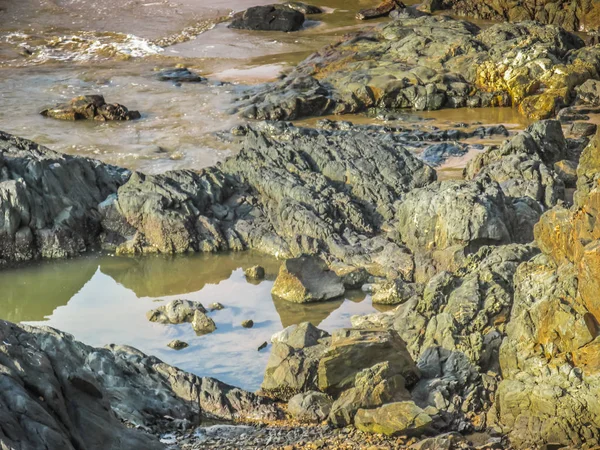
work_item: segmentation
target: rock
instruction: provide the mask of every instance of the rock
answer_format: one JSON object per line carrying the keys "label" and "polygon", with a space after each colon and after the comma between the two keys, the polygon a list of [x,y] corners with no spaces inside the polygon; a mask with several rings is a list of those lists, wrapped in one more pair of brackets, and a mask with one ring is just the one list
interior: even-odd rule
{"label": "rock", "polygon": [[418,379],[420,374],[407,350],[404,342],[395,331],[371,329],[367,330],[339,329],[333,334],[330,347],[326,349],[318,364],[318,382],[319,390],[332,394],[338,393],[354,385],[356,375],[363,370],[382,362],[388,362],[390,375],[397,374],[404,378],[406,386],[412,386]]}
{"label": "rock", "polygon": [[176,68],[172,69],[165,69],[158,72],[155,76],[161,81],[170,81],[174,83],[180,83],[189,82],[193,83],[206,82],[207,79],[193,72],[186,68]]}
{"label": "rock", "polygon": [[258,351],[260,351],[267,347],[268,345],[268,344],[266,341],[264,342],[258,347]]}
{"label": "rock", "polygon": [[455,432],[450,433],[445,433],[434,437],[426,438],[414,444],[409,447],[410,450],[451,450],[468,447],[468,440],[463,436]]}
{"label": "rock", "polygon": [[245,328],[251,328],[255,325],[254,324],[253,320],[245,320],[240,324]]}
{"label": "rock", "polygon": [[43,110],[40,114],[47,117],[64,120],[79,120],[116,121],[141,119],[141,114],[137,111],[130,111],[122,105],[118,104],[107,104],[103,96],[99,95],[87,95],[74,98],[68,103],[58,105],[54,107]]}
{"label": "rock", "polygon": [[573,135],[577,137],[585,137],[592,136],[596,133],[597,129],[597,125],[592,123],[584,122],[576,122],[569,128],[569,132]]}
{"label": "rock", "polygon": [[579,86],[578,86],[576,90],[577,94],[577,103],[592,106],[600,106],[600,81],[592,79],[589,79]]}
{"label": "rock", "polygon": [[176,339],[170,342],[169,341],[168,347],[169,347],[175,350],[180,350],[188,347],[190,345],[189,344],[180,340]]}
{"label": "rock", "polygon": [[392,11],[396,9],[405,8],[404,4],[396,0],[384,0],[381,4],[374,8],[360,10],[355,17],[360,20],[364,20],[376,18],[389,15]]}
{"label": "rock", "polygon": [[0,225],[0,265],[10,262],[47,258],[59,258],[70,257],[98,248],[101,218],[98,212],[98,206],[129,178],[129,171],[104,164],[96,160],[60,154],[26,140],[0,132],[0,215],[3,219]]}
{"label": "rock", "polygon": [[200,335],[211,333],[217,329],[215,322],[203,312],[199,310],[196,310],[193,317],[192,323],[192,327],[197,334]]}
{"label": "rock", "polygon": [[192,322],[195,316],[196,310],[203,314],[207,310],[198,302],[178,299],[170,302],[153,310],[149,311],[146,315],[149,321],[165,324],[179,324],[187,322]]}
{"label": "rock", "polygon": [[244,270],[245,277],[251,280],[261,280],[265,278],[265,270],[262,266],[256,265]]}
{"label": "rock", "polygon": [[372,301],[374,304],[395,305],[404,303],[414,296],[418,295],[422,292],[423,286],[419,284],[411,283],[407,283],[401,280],[392,280],[394,281],[389,281],[376,286],[375,293],[372,297]]}
{"label": "rock", "polygon": [[328,421],[336,427],[344,427],[353,423],[356,412],[362,408],[371,408],[380,406],[386,403],[406,400],[410,400],[410,394],[405,387],[406,382],[403,376],[394,372],[393,368],[388,361],[384,361],[357,373],[352,387],[342,392],[332,405]]}
{"label": "rock", "polygon": [[592,1],[580,3],[576,8],[568,0],[553,0],[546,3],[543,8],[537,8],[535,1],[529,0],[520,3],[500,2],[487,2],[480,0],[447,0],[435,1],[438,6],[435,10],[450,10],[450,13],[473,18],[494,21],[506,21],[515,22],[534,21],[552,24],[559,26],[570,31],[579,32],[591,31],[600,24],[597,17],[598,6]]}
{"label": "rock", "polygon": [[358,289],[367,282],[370,276],[366,269],[359,267],[355,267],[347,265],[342,264],[338,264],[331,267],[331,268],[341,279],[343,284],[346,289]]}
{"label": "rock", "polygon": [[298,11],[306,15],[310,15],[319,14],[323,13],[323,10],[317,6],[311,5],[296,1],[283,2],[283,6],[287,7],[294,10]]}
{"label": "rock", "polygon": [[429,146],[420,154],[420,158],[428,164],[434,167],[439,166],[445,162],[450,157],[457,157],[464,156],[468,150],[465,146],[459,146],[454,144],[444,143],[439,144],[434,144]]}
{"label": "rock", "polygon": [[575,162],[567,160],[562,160],[554,164],[554,168],[557,175],[564,183],[565,187],[572,188],[576,187],[577,179],[577,165]]}
{"label": "rock", "polygon": [[276,343],[282,343],[296,349],[300,349],[319,344],[320,340],[330,336],[328,333],[315,327],[309,322],[304,322],[297,325],[292,325],[277,333],[271,337],[271,342]]}
{"label": "rock", "polygon": [[317,389],[317,373],[318,363],[329,342],[329,335],[325,332],[318,329],[308,322],[297,325],[293,325],[274,335],[271,339],[273,345],[261,388],[265,392],[274,397],[286,400],[298,393]]}
{"label": "rock", "polygon": [[220,303],[216,302],[210,304],[208,310],[212,312],[213,311],[222,310],[226,307]]}
{"label": "rock", "polygon": [[238,101],[235,108],[244,117],[252,119],[291,120],[307,116],[356,113],[371,109],[394,110],[409,108],[419,110],[465,107],[515,106],[524,114],[537,120],[551,118],[561,108],[572,103],[576,96],[575,88],[591,78],[596,78],[600,68],[599,47],[586,47],[582,39],[554,25],[545,25],[529,21],[512,24],[500,23],[482,30],[473,24],[439,15],[414,17],[409,15],[347,37],[335,46],[323,49],[310,56],[282,79],[262,86]]}
{"label": "rock", "polygon": [[141,430],[147,430],[161,435],[187,420],[188,428],[198,423],[202,415],[228,420],[272,420],[281,417],[281,410],[264,399],[209,378],[202,378],[182,371],[130,347],[110,346],[106,348],[93,348],[74,340],[72,336],[47,327],[36,328],[0,321],[0,364],[3,375],[0,380],[4,396],[0,400],[0,414],[2,425],[0,439],[7,448],[56,448],[72,450],[78,448],[97,450],[108,448],[123,449],[128,448],[163,449],[157,438]]}
{"label": "rock", "polygon": [[428,430],[432,423],[431,417],[411,401],[404,401],[387,404],[375,409],[359,409],[354,420],[357,428],[362,431],[390,435],[400,435],[417,436],[422,434]]}
{"label": "rock", "polygon": [[307,256],[303,256],[299,258],[285,260],[281,267],[272,289],[272,294],[285,300],[297,303],[303,303],[326,300],[338,297],[344,294],[345,290],[342,281],[334,272],[329,270],[326,264],[318,258]]}
{"label": "rock", "polygon": [[301,29],[305,19],[304,14],[297,10],[286,6],[278,5],[267,5],[265,6],[258,6],[252,7],[242,12],[235,14],[229,28],[254,30],[275,31],[292,32]]}
{"label": "rock", "polygon": [[310,391],[305,393],[301,393],[296,395],[290,399],[287,406],[288,412],[293,418],[302,422],[313,423],[319,423],[325,420],[331,411],[332,400],[329,396],[320,392]]}

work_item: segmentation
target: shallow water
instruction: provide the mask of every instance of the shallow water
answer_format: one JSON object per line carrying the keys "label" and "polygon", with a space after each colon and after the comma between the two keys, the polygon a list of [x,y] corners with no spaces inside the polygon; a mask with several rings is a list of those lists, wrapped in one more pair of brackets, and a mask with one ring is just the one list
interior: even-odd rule
{"label": "shallow water", "polygon": [[[168,363],[199,375],[215,377],[225,382],[251,390],[257,390],[262,380],[271,346],[259,352],[258,347],[275,333],[287,326],[306,321],[326,330],[349,326],[351,315],[375,312],[370,297],[359,291],[349,292],[343,299],[307,305],[294,304],[272,297],[270,293],[280,262],[273,258],[250,252],[178,257],[121,258],[117,257],[85,257],[75,260],[53,261],[0,271],[2,298],[0,305],[0,319],[36,325],[48,325],[72,334],[79,340],[95,347],[111,343],[131,345]],[[146,312],[177,298],[199,301],[206,307],[215,302],[223,303],[225,309],[210,313],[217,326],[216,332],[197,337],[190,324],[166,325],[148,322]],[[260,283],[247,282],[242,269],[256,264],[264,265],[268,276]],[[175,338],[190,343],[188,348],[178,351],[168,348],[167,344]],[[255,324],[251,329],[242,328],[241,321],[251,318]]]}

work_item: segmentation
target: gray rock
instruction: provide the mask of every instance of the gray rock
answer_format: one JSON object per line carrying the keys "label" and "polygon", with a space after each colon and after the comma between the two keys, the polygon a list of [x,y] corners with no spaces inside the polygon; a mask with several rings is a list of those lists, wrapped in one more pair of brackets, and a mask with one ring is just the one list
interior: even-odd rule
{"label": "gray rock", "polygon": [[58,258],[71,257],[98,247],[101,218],[97,210],[99,204],[116,191],[128,178],[129,172],[94,160],[60,154],[26,140],[0,132],[0,215],[3,219],[0,223],[0,265],[8,262],[23,261],[41,258]]}
{"label": "gray rock", "polygon": [[330,336],[328,333],[317,328],[309,322],[304,322],[297,325],[292,325],[277,333],[271,337],[271,342],[276,343],[282,343],[296,349],[300,349],[319,344],[320,340]]}
{"label": "gray rock", "polygon": [[264,279],[265,275],[265,269],[261,266],[257,265],[251,267],[244,270],[245,277],[251,280],[260,280]]}
{"label": "gray rock", "polygon": [[333,400],[329,396],[320,392],[310,391],[305,393],[301,393],[296,395],[290,399],[287,406],[288,412],[293,418],[302,422],[313,423],[319,423],[325,420],[329,414]]}
{"label": "gray rock", "polygon": [[342,281],[334,272],[329,270],[325,262],[315,257],[303,256],[299,258],[285,260],[281,267],[272,289],[271,293],[278,297],[294,303],[303,303],[326,300],[338,297],[344,294],[345,290]]}
{"label": "gray rock", "polygon": [[2,426],[0,441],[8,448],[106,449],[163,448],[156,437],[140,431],[146,429],[156,434],[171,430],[180,424],[196,425],[202,415],[228,420],[261,419],[271,420],[281,416],[281,411],[264,399],[209,378],[201,378],[167,365],[130,347],[110,346],[106,348],[93,348],[76,341],[69,335],[47,327],[36,328],[0,321],[0,364],[3,375],[0,379],[3,394],[0,399],[0,415]]}
{"label": "gray rock", "polygon": [[577,102],[581,104],[592,106],[600,106],[600,81],[592,79],[588,79],[576,89],[577,95]]}

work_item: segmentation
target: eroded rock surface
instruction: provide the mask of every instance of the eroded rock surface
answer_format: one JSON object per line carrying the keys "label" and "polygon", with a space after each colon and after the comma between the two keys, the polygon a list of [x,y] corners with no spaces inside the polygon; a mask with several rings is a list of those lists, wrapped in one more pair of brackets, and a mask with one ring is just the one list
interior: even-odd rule
{"label": "eroded rock surface", "polygon": [[575,88],[591,78],[598,79],[600,46],[586,47],[580,38],[556,26],[530,22],[511,24],[501,23],[482,30],[471,23],[440,16],[425,15],[420,17],[404,17],[353,35],[312,55],[281,80],[267,85],[238,102],[237,109],[243,117],[258,119],[288,120],[308,116],[361,112],[370,108],[432,110],[461,107],[517,106],[523,114],[537,119],[550,118],[562,107],[574,101],[576,96]]}
{"label": "eroded rock surface", "polygon": [[269,420],[280,417],[281,412],[273,405],[257,396],[208,378],[201,378],[167,365],[156,358],[144,354],[130,347],[112,346],[105,348],[92,348],[74,340],[71,336],[53,329],[21,326],[0,320],[0,367],[2,371],[0,401],[0,443],[8,448],[98,449],[164,449],[156,436],[130,427],[135,426],[157,433],[179,428],[188,429],[199,424],[201,419],[209,417],[230,420]]}

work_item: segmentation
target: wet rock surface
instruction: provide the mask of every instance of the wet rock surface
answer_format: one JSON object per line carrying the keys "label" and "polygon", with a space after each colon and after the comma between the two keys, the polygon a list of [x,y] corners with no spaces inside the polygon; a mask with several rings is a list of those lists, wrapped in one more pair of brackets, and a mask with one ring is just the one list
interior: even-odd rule
{"label": "wet rock surface", "polygon": [[527,116],[537,119],[549,118],[576,99],[575,88],[591,78],[598,79],[600,46],[586,47],[580,38],[556,26],[532,22],[504,23],[481,29],[474,24],[445,17],[424,15],[420,17],[403,17],[351,36],[310,56],[281,80],[259,88],[239,100],[235,109],[244,117],[256,119],[289,120],[309,116],[362,112],[371,108],[431,110],[461,107],[514,106]]}
{"label": "wet rock surface", "polygon": [[112,104],[107,103],[102,95],[85,95],[74,98],[69,103],[60,104],[48,109],[44,109],[40,114],[47,117],[63,120],[68,120],[72,121],[79,120],[110,121],[123,121],[140,119],[142,115],[137,111],[130,111],[124,106],[116,103]]}

